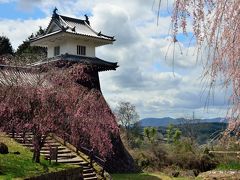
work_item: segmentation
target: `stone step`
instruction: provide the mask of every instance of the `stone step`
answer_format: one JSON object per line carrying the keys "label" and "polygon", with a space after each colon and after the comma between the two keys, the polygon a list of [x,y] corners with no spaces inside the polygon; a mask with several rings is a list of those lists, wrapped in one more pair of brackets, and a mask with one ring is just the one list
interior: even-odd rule
{"label": "stone step", "polygon": [[[43,147],[49,147],[47,148],[54,147],[59,147],[62,145],[59,143],[45,143]],[[27,147],[33,147],[33,144],[30,142],[25,141],[27,142],[21,144]]]}
{"label": "stone step", "polygon": [[47,136],[45,140],[45,141],[50,140],[54,139],[53,138],[49,136]]}
{"label": "stone step", "polygon": [[92,168],[87,168],[89,169],[83,169],[83,173],[93,173],[94,172]]}
{"label": "stone step", "polygon": [[44,143],[44,147],[50,147],[48,146],[55,147],[63,146],[59,143],[55,142],[53,143]]}
{"label": "stone step", "polygon": [[[58,148],[58,154],[72,153],[73,152],[67,149],[65,149],[59,150]],[[49,150],[41,150],[41,153],[44,154],[49,154],[50,153]]]}
{"label": "stone step", "polygon": [[15,139],[15,141],[21,144],[25,144],[24,143],[28,144],[32,143],[32,140],[24,140],[26,141],[23,140]]}
{"label": "stone step", "polygon": [[[19,136],[13,138],[16,140],[23,140],[23,137]],[[32,140],[32,137],[25,137],[25,140]]]}
{"label": "stone step", "polygon": [[66,159],[62,159],[57,162],[62,163],[75,163],[84,164],[84,162],[82,161],[83,160],[77,157],[76,158]]}
{"label": "stone step", "polygon": [[86,166],[81,167],[84,169],[82,170],[87,170],[91,169],[92,171],[92,167]]}
{"label": "stone step", "polygon": [[[46,144],[41,148],[44,149],[42,148],[46,148],[50,149],[50,147],[56,148],[54,147],[59,147],[62,145],[60,144]],[[27,147],[31,147],[29,148],[33,147],[33,144],[32,143],[25,142],[27,143],[21,144]]]}
{"label": "stone step", "polygon": [[[43,146],[41,150],[44,151],[49,151],[50,147],[44,146],[44,148]],[[59,146],[58,148],[59,152],[61,150],[67,149],[65,147],[61,146]],[[32,147],[31,149],[33,149]]]}
{"label": "stone step", "polygon": [[[15,141],[20,142],[20,143],[24,141],[24,139],[22,138],[14,138]],[[25,138],[25,141],[32,142],[32,138]]]}
{"label": "stone step", "polygon": [[[14,139],[23,138],[23,136],[19,135],[15,135],[14,138]],[[24,137],[26,138],[31,138],[32,140],[33,136],[34,135],[28,135]],[[13,137],[11,135],[7,135],[11,138]]]}
{"label": "stone step", "polygon": [[95,180],[99,179],[95,176],[96,177],[83,178],[85,180]]}
{"label": "stone step", "polygon": [[96,177],[96,174],[94,173],[83,173],[83,178]]}
{"label": "stone step", "polygon": [[[60,146],[61,144],[53,140],[46,140],[44,143],[44,145],[49,145],[58,146],[56,145]],[[28,144],[32,143],[32,138],[25,138],[25,143]],[[24,141],[24,139],[22,138],[13,138],[18,142],[23,143]]]}
{"label": "stone step", "polygon": [[[14,139],[22,139],[24,137],[20,135],[16,135],[15,134]],[[25,136],[25,139],[32,139],[33,137],[33,135],[29,136]],[[11,138],[12,138],[12,136],[8,136]]]}
{"label": "stone step", "polygon": [[52,139],[47,139],[46,138],[45,143],[57,143],[56,140]]}
{"label": "stone step", "polygon": [[68,164],[79,166],[80,166],[82,165],[78,162],[76,163],[70,163]]}
{"label": "stone step", "polygon": [[22,144],[22,145],[30,148],[34,146],[33,145],[32,143],[24,143],[26,144]]}
{"label": "stone step", "polygon": [[[58,159],[68,159],[71,158],[69,159],[77,157],[76,155],[72,154],[58,154]],[[47,158],[48,160],[50,156],[49,154],[44,156]]]}
{"label": "stone step", "polygon": [[[34,134],[30,132],[26,132],[25,135],[32,135]],[[23,133],[14,133],[14,135],[23,135]],[[12,133],[7,133],[8,135],[12,135]]]}
{"label": "stone step", "polygon": [[[14,137],[14,140],[20,143],[23,143],[25,139],[25,143],[26,142],[32,143],[33,141],[33,137],[24,137],[26,138],[21,137],[17,136],[19,137]],[[46,144],[47,143],[58,143],[58,142],[51,140],[46,139],[44,143]]]}
{"label": "stone step", "polygon": [[81,164],[81,166],[85,167],[83,166],[88,167],[89,167],[89,163],[84,161],[83,161],[79,164]]}

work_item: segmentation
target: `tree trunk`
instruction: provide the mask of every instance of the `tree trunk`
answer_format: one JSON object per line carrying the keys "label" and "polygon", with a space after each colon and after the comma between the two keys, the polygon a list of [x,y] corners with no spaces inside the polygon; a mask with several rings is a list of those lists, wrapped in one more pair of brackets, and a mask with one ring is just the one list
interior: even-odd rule
{"label": "tree trunk", "polygon": [[33,162],[40,163],[40,150],[38,149],[34,149],[33,157],[32,161],[33,159]]}
{"label": "tree trunk", "polygon": [[15,138],[15,129],[13,125],[12,130],[12,136],[10,137]]}
{"label": "tree trunk", "polygon": [[41,140],[42,136],[38,135],[34,135],[33,139],[33,143],[34,151],[32,161],[38,163],[40,163],[40,152],[42,143]]}

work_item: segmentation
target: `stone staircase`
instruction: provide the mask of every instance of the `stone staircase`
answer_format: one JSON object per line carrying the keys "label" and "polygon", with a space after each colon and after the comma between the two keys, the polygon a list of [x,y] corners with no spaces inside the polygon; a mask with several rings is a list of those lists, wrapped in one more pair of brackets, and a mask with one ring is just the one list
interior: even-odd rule
{"label": "stone staircase", "polygon": [[[77,165],[81,166],[83,169],[83,179],[86,180],[92,180],[103,179],[99,177],[98,177],[94,170],[90,165],[90,163],[85,160],[80,156],[72,150],[67,147],[59,142],[54,138],[50,136],[48,136],[45,141],[45,143],[41,150],[41,155],[42,155],[47,159],[49,160],[50,156],[50,148],[58,147],[57,156],[57,162],[59,163],[63,163]],[[33,150],[33,146],[32,141],[33,134],[31,133],[26,133],[24,139],[22,133],[19,133],[14,135],[14,139],[18,142],[27,147]],[[12,137],[12,133],[7,134],[11,137]]]}

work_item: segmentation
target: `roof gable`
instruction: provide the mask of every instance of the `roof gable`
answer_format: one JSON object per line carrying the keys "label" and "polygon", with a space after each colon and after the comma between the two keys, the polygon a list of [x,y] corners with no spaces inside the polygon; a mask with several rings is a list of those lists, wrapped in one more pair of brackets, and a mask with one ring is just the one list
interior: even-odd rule
{"label": "roof gable", "polygon": [[60,25],[59,24],[59,23],[54,22],[56,21],[51,20],[51,21],[45,33],[45,34],[49,34],[60,30],[62,29]]}
{"label": "roof gable", "polygon": [[85,20],[79,19],[74,18],[61,15],[57,14],[56,11],[57,10],[54,10],[51,21],[50,22],[43,36],[35,37],[37,38],[31,39],[34,41],[38,39],[42,39],[43,37],[48,36],[53,33],[58,31],[59,32],[65,32],[70,33],[76,35],[93,37],[94,38],[101,39],[105,41],[111,41],[109,42],[115,41],[114,36],[108,36],[101,33],[101,31],[99,32],[95,32],[97,31],[93,30],[88,19],[88,16],[85,15],[86,19]]}

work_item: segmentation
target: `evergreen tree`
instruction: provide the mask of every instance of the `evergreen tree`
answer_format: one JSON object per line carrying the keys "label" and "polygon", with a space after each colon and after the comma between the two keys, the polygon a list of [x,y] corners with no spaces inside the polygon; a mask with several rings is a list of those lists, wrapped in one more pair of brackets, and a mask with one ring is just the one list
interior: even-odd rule
{"label": "evergreen tree", "polygon": [[36,54],[36,55],[38,54],[46,56],[47,53],[46,48],[42,47],[31,46],[30,43],[30,38],[26,39],[28,40],[23,41],[23,43],[18,46],[16,53],[16,55],[27,55],[25,54],[31,55]]}
{"label": "evergreen tree", "polygon": [[46,48],[33,46],[34,47],[30,46],[30,40],[31,38],[43,35],[45,31],[43,30],[41,26],[40,26],[38,31],[34,34],[36,35],[32,34],[33,35],[29,36],[27,40],[23,41],[23,43],[18,46],[16,53],[17,55],[30,54],[41,54],[46,55],[47,51],[46,52]]}
{"label": "evergreen tree", "polygon": [[13,54],[13,49],[11,44],[9,38],[8,38],[4,36],[0,36],[0,55],[9,54]]}
{"label": "evergreen tree", "polygon": [[34,34],[33,34],[26,39],[23,43],[18,46],[16,53],[17,56],[23,57],[25,58],[19,58],[26,60],[23,62],[19,62],[24,64],[31,63],[38,61],[43,58],[46,58],[47,56],[47,49],[45,47],[41,47],[31,46],[30,43],[31,38],[43,35],[45,31],[44,31],[41,26],[38,31]]}

